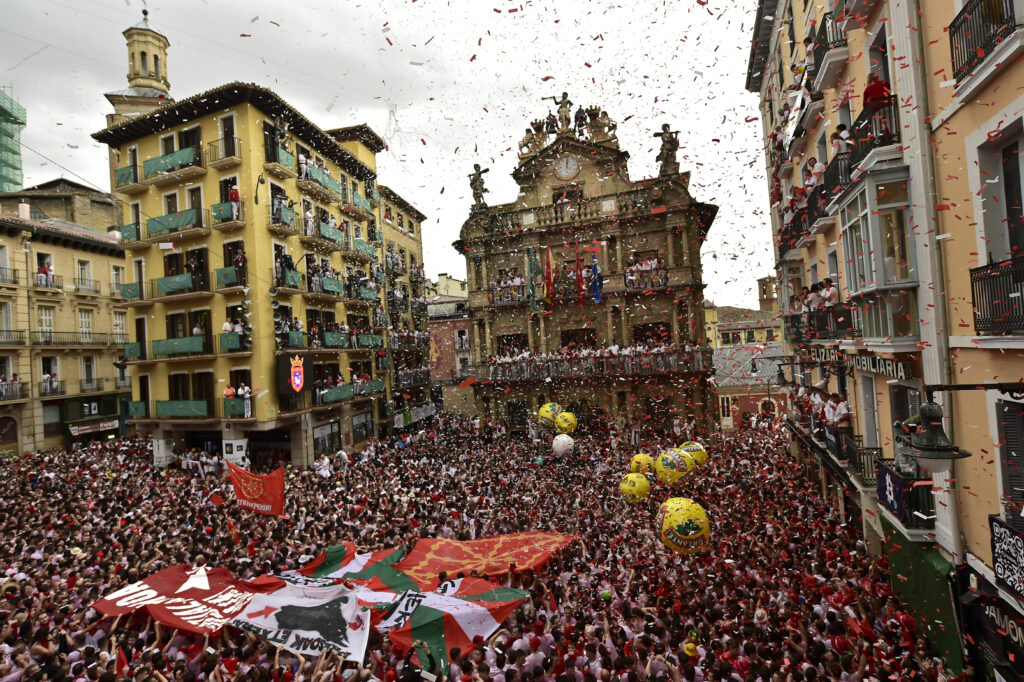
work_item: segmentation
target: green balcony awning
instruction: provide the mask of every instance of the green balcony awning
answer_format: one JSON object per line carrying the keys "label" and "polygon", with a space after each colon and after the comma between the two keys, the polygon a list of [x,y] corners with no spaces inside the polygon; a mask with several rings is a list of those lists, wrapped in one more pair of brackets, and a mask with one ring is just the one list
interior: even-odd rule
{"label": "green balcony awning", "polygon": [[211,213],[214,220],[223,222],[235,219],[234,218],[231,202],[222,202],[213,205],[211,208]]}
{"label": "green balcony awning", "polygon": [[373,380],[360,385],[360,394],[365,395],[383,392],[385,389],[385,382],[382,380]]}
{"label": "green balcony awning", "polygon": [[379,365],[381,369],[387,370],[391,368],[391,358],[389,357],[379,358],[380,362]]}
{"label": "green balcony awning", "polygon": [[372,206],[369,200],[356,192],[353,196],[353,203],[357,206],[367,211],[368,212],[372,212]]}
{"label": "green balcony awning", "polygon": [[360,300],[374,301],[379,301],[379,297],[376,290],[369,287],[361,286],[358,288],[357,295]]}
{"label": "green balcony awning", "polygon": [[121,168],[115,170],[115,186],[122,186],[126,184],[132,183],[137,181],[135,169],[136,170],[135,166],[129,166]]}
{"label": "green balcony awning", "polygon": [[279,147],[278,150],[278,163],[295,170],[295,156],[288,151]]}
{"label": "green balcony awning", "polygon": [[141,358],[141,344],[137,342],[124,344],[124,354],[126,359],[132,360]]}
{"label": "green balcony awning", "polygon": [[376,257],[376,247],[369,243],[361,239],[353,239],[353,249],[357,252],[373,257]]}
{"label": "green balcony awning", "polygon": [[244,400],[240,398],[224,398],[224,415],[227,417],[244,417],[245,411]]}
{"label": "green balcony awning", "polygon": [[156,401],[156,418],[191,417],[207,417],[209,413],[208,404],[204,401]]}
{"label": "green balcony awning", "polygon": [[338,332],[325,332],[324,337],[324,346],[328,348],[344,348],[348,347],[348,336]]}
{"label": "green balcony awning", "polygon": [[320,232],[321,236],[340,244],[344,241],[343,233],[336,227],[332,226],[328,223],[320,223]]}
{"label": "green balcony awning", "polygon": [[220,346],[222,350],[237,350],[241,349],[241,334],[233,332],[220,333]]}
{"label": "green balcony awning", "polygon": [[121,226],[121,241],[138,241],[139,237],[139,230],[138,225],[132,224]]}
{"label": "green balcony awning", "polygon": [[125,300],[134,299],[138,299],[140,294],[140,283],[135,282],[133,283],[126,283],[122,284],[122,298]]}
{"label": "green balcony awning", "polygon": [[333,278],[325,278],[321,280],[323,289],[326,291],[336,293],[344,293],[345,289],[345,284],[343,281]]}
{"label": "green balcony awning", "polygon": [[354,396],[354,388],[352,384],[337,386],[323,390],[322,399],[324,403],[334,403],[353,398]]}
{"label": "green balcony awning", "polygon": [[201,336],[189,336],[180,338],[157,340],[152,341],[154,355],[179,355],[193,353],[200,353],[204,351],[205,342],[205,337]]}
{"label": "green balcony awning", "polygon": [[144,161],[143,167],[145,176],[149,177],[158,173],[171,171],[194,163],[196,156],[196,149],[192,147],[186,147],[175,152]]}
{"label": "green balcony awning", "polygon": [[195,208],[185,209],[185,210],[150,219],[147,220],[147,235],[151,236],[172,231],[178,231],[196,226],[197,220],[197,211]]}
{"label": "green balcony awning", "polygon": [[379,348],[383,346],[382,336],[374,334],[360,334],[358,337],[358,345],[362,348]]}
{"label": "green balcony awning", "polygon": [[156,280],[157,290],[159,293],[166,294],[182,291],[192,290],[193,286],[193,282],[192,273],[185,273],[180,275],[176,275],[160,278]]}
{"label": "green balcony awning", "polygon": [[142,418],[146,417],[147,405],[144,401],[133,401],[128,403],[128,412],[130,417],[135,418]]}
{"label": "green balcony awning", "polygon": [[216,278],[217,287],[222,287],[236,285],[238,282],[237,272],[234,266],[222,268],[215,270]]}
{"label": "green balcony awning", "polygon": [[285,286],[298,289],[302,288],[302,278],[301,273],[295,270],[285,270]]}

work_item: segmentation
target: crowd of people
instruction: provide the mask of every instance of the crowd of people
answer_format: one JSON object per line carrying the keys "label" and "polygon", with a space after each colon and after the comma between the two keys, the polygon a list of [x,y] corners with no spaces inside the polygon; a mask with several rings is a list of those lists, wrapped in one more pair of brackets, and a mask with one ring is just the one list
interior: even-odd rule
{"label": "crowd of people", "polygon": [[536,349],[532,351],[513,345],[505,348],[499,353],[488,357],[490,378],[497,379],[537,375],[561,376],[565,374],[642,374],[669,371],[694,371],[703,367],[704,358],[698,345],[689,339],[684,339],[678,348],[671,344],[654,340],[623,346],[613,343],[600,346],[584,344],[571,344],[545,352]]}
{"label": "crowd of people", "polygon": [[[261,516],[235,506],[216,456],[187,451],[167,470],[156,469],[146,439],[135,437],[91,443],[84,450],[35,452],[0,462],[0,565],[5,566],[0,603],[0,678],[5,682],[197,682],[610,682],[671,682],[717,680],[787,682],[951,679],[890,587],[885,558],[871,555],[855,526],[845,524],[814,483],[801,477],[778,424],[707,438],[710,464],[686,477],[679,492],[656,485],[649,497],[635,507],[624,502],[617,489],[635,448],[581,437],[571,455],[553,459],[548,439],[481,438],[480,421],[440,413],[412,439],[376,444],[361,453],[320,458],[310,470],[288,466],[285,511],[281,517]],[[179,563],[225,567],[243,580],[299,568],[328,546],[353,540],[361,551],[412,546],[419,537],[465,539],[537,529],[572,534],[578,539],[536,571],[513,572],[497,582],[529,591],[529,597],[491,638],[449,653],[448,660],[410,661],[405,650],[373,633],[362,663],[343,663],[330,655],[308,661],[233,627],[207,638],[164,628],[143,617],[107,618],[91,608],[100,597],[161,569]],[[711,547],[705,554],[683,557],[664,548],[654,527],[659,502],[681,493],[706,507],[711,520]],[[668,431],[640,444],[646,453],[677,444]],[[216,507],[210,500],[215,490],[229,501]]]}

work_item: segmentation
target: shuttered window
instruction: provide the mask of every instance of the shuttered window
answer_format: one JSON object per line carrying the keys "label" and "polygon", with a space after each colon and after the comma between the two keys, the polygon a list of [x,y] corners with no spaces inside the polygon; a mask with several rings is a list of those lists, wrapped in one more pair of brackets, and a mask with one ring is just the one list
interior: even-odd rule
{"label": "shuttered window", "polygon": [[[1024,505],[1024,405],[1016,403],[999,401],[996,406],[999,420],[1000,452],[1000,468],[1003,486],[1003,494],[1006,501]],[[1024,521],[1019,508],[1015,511],[1009,511],[1004,515],[1004,519],[1011,527],[1024,532]]]}

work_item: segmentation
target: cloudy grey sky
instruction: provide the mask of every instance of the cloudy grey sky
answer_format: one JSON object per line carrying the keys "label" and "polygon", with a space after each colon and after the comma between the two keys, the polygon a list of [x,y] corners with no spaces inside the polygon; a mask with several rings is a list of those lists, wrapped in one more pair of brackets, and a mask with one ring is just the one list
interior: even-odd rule
{"label": "cloudy grey sky", "polygon": [[548,112],[542,98],[567,90],[575,104],[601,104],[618,123],[620,144],[631,153],[630,174],[635,179],[655,174],[658,142],[651,133],[667,121],[680,131],[680,168],[691,171],[691,191],[698,199],[720,205],[720,213],[703,252],[707,295],[719,304],[756,306],[755,278],[770,274],[773,261],[756,98],[743,89],[755,4],[752,0],[433,0],[293,0],[289,2],[197,0],[0,0],[0,84],[9,85],[28,112],[29,124],[23,135],[26,185],[74,173],[100,188],[109,189],[105,150],[88,136],[103,127],[109,107],[102,93],[126,86],[127,57],[121,30],[139,21],[143,7],[149,8],[151,24],[169,38],[168,68],[172,96],[180,99],[232,80],[269,86],[323,128],[366,122],[390,145],[378,158],[379,177],[430,217],[424,227],[425,259],[430,276],[442,271],[464,277],[465,262],[451,247],[471,203],[467,177],[475,161],[490,167],[488,200],[496,204],[515,199],[516,146],[528,121]]}

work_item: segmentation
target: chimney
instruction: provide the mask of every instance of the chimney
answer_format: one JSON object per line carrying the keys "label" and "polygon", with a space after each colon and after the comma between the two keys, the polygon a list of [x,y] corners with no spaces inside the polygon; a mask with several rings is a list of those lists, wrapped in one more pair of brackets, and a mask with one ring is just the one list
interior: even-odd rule
{"label": "chimney", "polygon": [[22,200],[18,206],[18,217],[24,220],[30,220],[31,212],[31,208],[30,204],[26,201]]}

